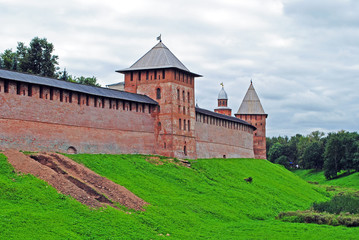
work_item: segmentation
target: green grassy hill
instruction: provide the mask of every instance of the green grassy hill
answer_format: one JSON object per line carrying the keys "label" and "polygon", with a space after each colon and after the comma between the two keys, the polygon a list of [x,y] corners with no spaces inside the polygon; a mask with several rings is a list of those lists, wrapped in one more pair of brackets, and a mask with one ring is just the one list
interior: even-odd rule
{"label": "green grassy hill", "polygon": [[[325,239],[357,239],[359,229],[321,225],[280,222],[274,218],[279,212],[307,208],[315,201],[323,201],[327,199],[327,195],[324,191],[309,184],[284,168],[264,160],[240,159],[209,159],[192,161],[192,168],[181,167],[162,158],[164,164],[158,165],[146,161],[145,156],[135,155],[71,155],[70,157],[115,182],[124,186],[149,203],[145,212],[122,211],[111,208],[95,210],[82,205],[69,197],[57,193],[55,189],[35,177],[27,175],[16,175],[4,156],[0,154],[0,239],[173,239]],[[253,178],[253,184],[246,183],[243,179],[249,177]]]}
{"label": "green grassy hill", "polygon": [[337,186],[345,187],[349,188],[358,189],[359,191],[359,172],[354,173],[349,175],[347,175],[344,173],[337,178],[336,179],[328,180],[325,178],[324,173],[323,171],[307,170],[295,170],[294,173],[303,179],[307,181],[318,182],[319,184]]}

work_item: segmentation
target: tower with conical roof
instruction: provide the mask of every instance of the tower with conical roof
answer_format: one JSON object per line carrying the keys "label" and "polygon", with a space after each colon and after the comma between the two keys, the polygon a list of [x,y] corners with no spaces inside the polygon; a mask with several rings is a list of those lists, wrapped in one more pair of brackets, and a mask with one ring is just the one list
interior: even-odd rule
{"label": "tower with conical roof", "polygon": [[230,116],[232,115],[232,111],[231,108],[228,107],[228,97],[226,91],[224,89],[224,85],[225,84],[221,83],[222,88],[219,93],[218,96],[218,105],[216,109],[213,110],[217,113],[224,114]]}
{"label": "tower with conical roof", "polygon": [[266,159],[266,119],[268,115],[264,111],[262,105],[256,92],[251,81],[251,83],[245,96],[240,106],[238,111],[235,115],[236,117],[248,122],[257,128],[254,132],[253,141],[253,146],[255,158],[262,159]]}
{"label": "tower with conical roof", "polygon": [[157,143],[156,152],[161,155],[180,158],[196,158],[195,123],[195,94],[194,90],[195,78],[201,76],[188,70],[185,66],[163,43],[159,38],[160,41],[149,51],[130,67],[126,69],[116,71],[125,74],[125,91],[146,95],[157,101],[159,105],[157,116],[157,122],[155,123]]}

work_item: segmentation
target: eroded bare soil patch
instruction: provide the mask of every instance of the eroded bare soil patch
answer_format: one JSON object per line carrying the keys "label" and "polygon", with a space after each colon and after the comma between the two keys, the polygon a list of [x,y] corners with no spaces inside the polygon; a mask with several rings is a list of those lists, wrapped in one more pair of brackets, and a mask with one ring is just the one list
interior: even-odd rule
{"label": "eroded bare soil patch", "polygon": [[62,155],[54,153],[40,153],[27,156],[20,152],[13,150],[8,150],[3,153],[7,156],[9,162],[13,165],[16,171],[34,175],[46,181],[60,192],[66,195],[69,195],[82,203],[92,207],[102,207],[108,205],[116,207],[115,202],[126,207],[137,210],[144,210],[143,207],[147,203],[124,187],[117,184],[99,175],[87,168]]}

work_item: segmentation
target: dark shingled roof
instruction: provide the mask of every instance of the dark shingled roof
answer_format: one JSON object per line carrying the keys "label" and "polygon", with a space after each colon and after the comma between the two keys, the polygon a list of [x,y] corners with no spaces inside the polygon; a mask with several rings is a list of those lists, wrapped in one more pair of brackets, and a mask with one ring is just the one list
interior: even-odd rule
{"label": "dark shingled roof", "polygon": [[238,118],[222,114],[221,114],[208,110],[197,107],[195,109],[196,113],[198,113],[214,117],[233,122],[242,123],[240,124],[246,125],[253,128],[253,130],[256,130],[256,127],[255,127],[249,123],[245,121]]}
{"label": "dark shingled roof", "polygon": [[158,103],[154,100],[147,96],[123,91],[105,88],[86,85],[75,83],[65,81],[52,78],[38,76],[36,75],[22,73],[1,69],[0,70],[0,78],[16,81],[19,81],[32,84],[36,84],[46,86],[58,88],[66,90],[78,92],[92,95],[110,98],[150,104],[157,105]]}
{"label": "dark shingled roof", "polygon": [[172,68],[179,69],[186,72],[191,74],[197,77],[201,77],[201,75],[192,72],[188,70],[185,66],[162,42],[157,43],[154,47],[138,60],[129,68],[118,70],[115,72],[124,73],[130,71],[146,70],[153,69],[157,69]]}

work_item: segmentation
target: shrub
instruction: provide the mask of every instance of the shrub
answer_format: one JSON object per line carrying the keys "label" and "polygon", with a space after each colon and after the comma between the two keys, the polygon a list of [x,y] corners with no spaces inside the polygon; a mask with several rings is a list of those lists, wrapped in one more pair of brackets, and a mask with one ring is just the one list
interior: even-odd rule
{"label": "shrub", "polygon": [[316,211],[323,212],[327,212],[335,214],[338,214],[342,212],[348,212],[352,214],[358,214],[359,212],[359,199],[357,196],[350,194],[344,194],[342,195],[337,195],[335,196],[330,200],[326,202],[316,203],[313,204],[312,209]]}

